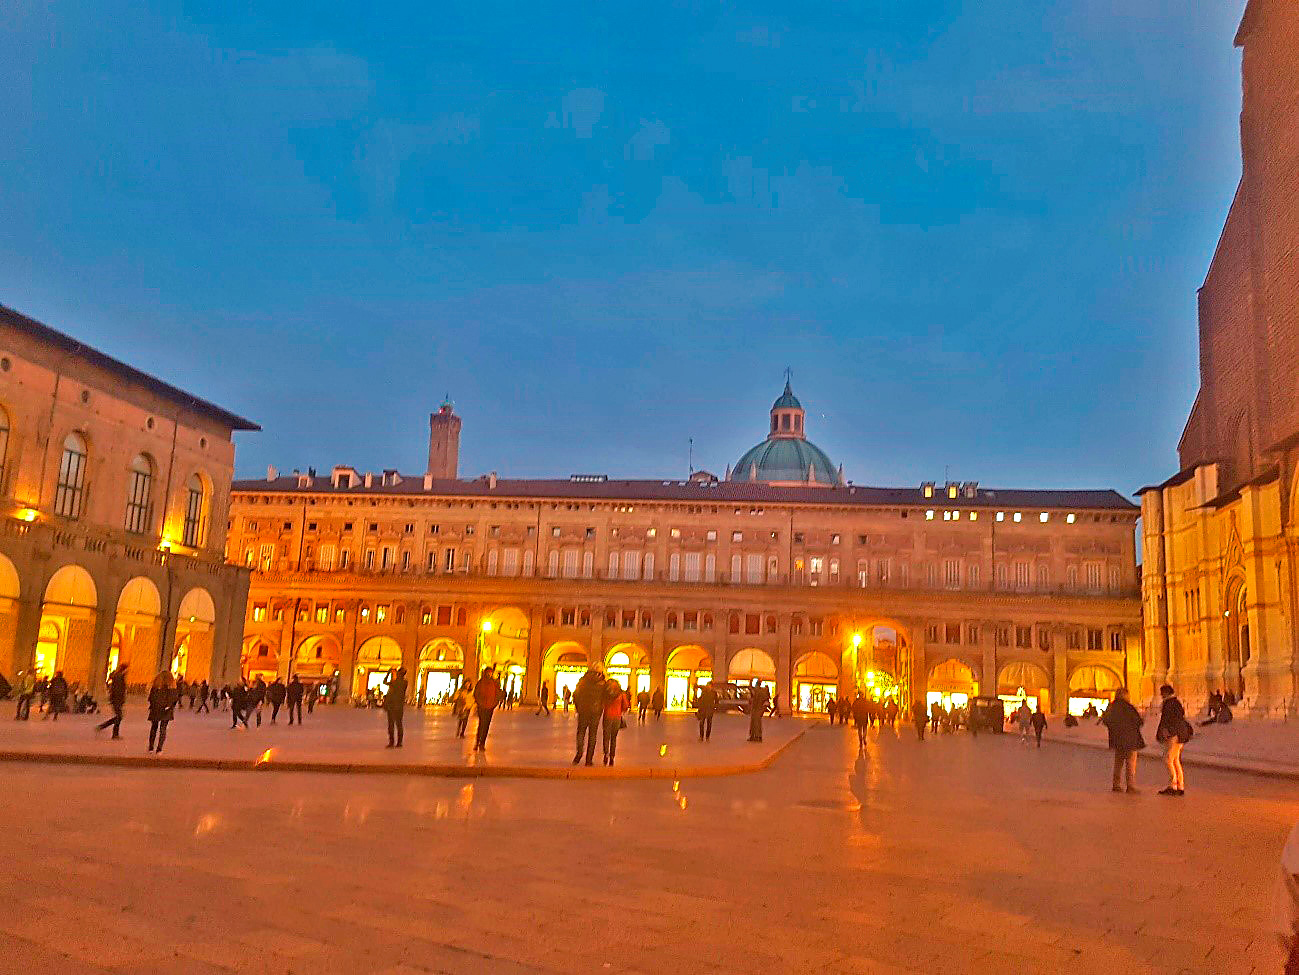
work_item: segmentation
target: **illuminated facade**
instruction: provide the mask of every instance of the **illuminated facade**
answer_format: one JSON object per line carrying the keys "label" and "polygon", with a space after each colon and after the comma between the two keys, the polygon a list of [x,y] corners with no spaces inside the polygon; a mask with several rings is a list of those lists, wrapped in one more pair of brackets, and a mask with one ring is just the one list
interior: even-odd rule
{"label": "illuminated facade", "polygon": [[[701,680],[768,680],[783,706],[815,710],[829,696],[868,686],[911,696],[1025,692],[1061,712],[1070,699],[1102,697],[1143,668],[1134,539],[1137,508],[1112,491],[992,491],[967,482],[896,489],[854,486],[805,435],[803,408],[788,387],[772,408],[769,435],[721,479],[701,472],[685,480],[619,480],[593,475],[551,480],[461,479],[440,459],[456,456],[458,445],[430,444],[430,473],[363,474],[348,467],[235,482],[229,556],[253,569],[244,644],[245,673],[298,673],[308,680],[337,681],[341,697],[362,695],[398,665],[408,668],[414,698],[436,701],[466,672],[493,663],[525,700],[534,700],[543,682],[558,696],[594,660],[632,687],[663,688],[670,707],[684,706]],[[434,439],[460,433],[446,405],[432,427]]]}
{"label": "illuminated facade", "polygon": [[1235,43],[1243,50],[1242,177],[1199,297],[1200,388],[1179,446],[1179,472],[1166,482],[1142,490],[1145,624],[1152,685],[1168,679],[1190,705],[1200,705],[1214,689],[1237,694],[1251,713],[1278,718],[1299,714],[1299,405],[1294,376],[1299,363],[1299,173],[1294,164],[1299,155],[1299,58],[1299,5],[1282,0],[1250,0]]}
{"label": "illuminated facade", "polygon": [[61,669],[69,682],[97,688],[117,659],[133,663],[132,683],[146,683],[164,666],[193,678],[236,674],[249,572],[223,559],[234,451],[232,431],[258,429],[255,425],[109,357],[12,310],[0,307],[0,548],[0,671],[10,678],[31,666],[45,675]]}

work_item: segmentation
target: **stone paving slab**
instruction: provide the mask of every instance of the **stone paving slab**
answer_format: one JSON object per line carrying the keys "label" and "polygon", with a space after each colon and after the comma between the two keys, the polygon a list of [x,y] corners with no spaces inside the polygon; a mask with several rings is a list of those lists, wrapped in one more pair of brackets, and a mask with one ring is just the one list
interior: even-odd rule
{"label": "stone paving slab", "polygon": [[92,766],[0,765],[0,811],[7,856],[0,858],[0,971],[114,973],[275,973],[279,975],[410,975],[414,973],[774,973],[1096,975],[1171,973],[1270,975],[1282,967],[1269,917],[1279,852],[1296,814],[1290,784],[1204,770],[1185,800],[1111,794],[1107,756],[1082,748],[1028,748],[1002,736],[941,735],[919,744],[913,736],[872,730],[866,754],[858,754],[852,730],[813,726],[765,775],[678,781],[456,780],[332,775],[236,776],[170,768],[130,772]]}
{"label": "stone paving slab", "polygon": [[717,716],[711,741],[698,742],[698,725],[692,715],[668,714],[639,723],[633,714],[618,739],[617,765],[604,768],[598,744],[594,767],[572,766],[577,717],[569,711],[537,716],[530,708],[496,712],[485,755],[472,752],[475,722],[471,719],[465,740],[454,737],[454,719],[445,709],[407,711],[403,748],[386,749],[386,718],[382,711],[338,706],[318,708],[299,725],[288,726],[285,711],[273,725],[268,707],[261,723],[231,730],[229,712],[197,714],[184,708],[171,724],[163,755],[147,752],[148,729],[143,702],[128,702],[121,740],[93,729],[103,717],[64,714],[54,721],[34,712],[30,721],[0,720],[0,761],[13,761],[129,767],[148,766],[225,771],[397,774],[466,778],[696,778],[750,773],[768,768],[811,724],[794,718],[767,718],[762,743],[747,742],[748,717],[734,714]]}
{"label": "stone paving slab", "polygon": [[[1281,723],[1238,719],[1227,725],[1195,726],[1195,735],[1182,754],[1183,765],[1299,781],[1299,724]],[[1108,747],[1106,729],[1092,721],[1085,721],[1075,728],[1064,728],[1057,718],[1043,737],[1054,742],[1104,749]],[[1162,762],[1162,750],[1153,737],[1159,721],[1157,715],[1147,714],[1143,734],[1149,744],[1142,757]]]}

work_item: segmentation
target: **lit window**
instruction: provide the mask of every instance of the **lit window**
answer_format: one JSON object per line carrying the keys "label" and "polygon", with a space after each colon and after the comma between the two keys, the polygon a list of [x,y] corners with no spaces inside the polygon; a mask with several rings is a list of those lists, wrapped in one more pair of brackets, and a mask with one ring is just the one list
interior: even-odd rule
{"label": "lit window", "polygon": [[656,528],[650,527],[646,532],[647,538],[655,538],[657,533]]}
{"label": "lit window", "polygon": [[732,534],[732,542],[737,543],[742,542],[743,538],[743,533],[739,531],[734,531]]}
{"label": "lit window", "polygon": [[678,528],[670,528],[670,537],[674,539],[679,539],[681,536],[681,530]]}
{"label": "lit window", "polygon": [[996,513],[995,521],[999,522],[1004,522],[1005,518],[1005,512],[1000,511]]}
{"label": "lit window", "polygon": [[1022,521],[1022,512],[1015,512],[1013,515],[1013,522],[1018,523]]}
{"label": "lit window", "polygon": [[1076,515],[1073,513],[1071,513],[1066,516],[1066,522],[1069,524],[1074,524],[1076,520]]}
{"label": "lit window", "polygon": [[1049,520],[1049,513],[1045,512],[1041,512],[1039,517],[1040,523],[1047,523]]}
{"label": "lit window", "polygon": [[931,509],[926,511],[926,520],[934,521],[935,514],[934,510]]}
{"label": "lit window", "polygon": [[151,492],[153,472],[153,466],[147,455],[142,454],[135,456],[130,468],[130,488],[126,510],[125,527],[126,531],[137,534],[143,534],[148,532],[151,520]]}
{"label": "lit window", "polygon": [[72,432],[65,438],[58,476],[55,499],[55,513],[62,517],[76,519],[80,517],[82,510],[87,452],[86,442],[78,433]]}
{"label": "lit window", "polygon": [[969,521],[978,521],[978,512],[972,511],[969,515]]}
{"label": "lit window", "polygon": [[955,499],[958,495],[958,488],[956,484],[952,484],[948,486],[948,497],[951,499]]}
{"label": "lit window", "polygon": [[949,510],[944,510],[943,515],[943,520],[948,521],[952,520],[952,515],[953,513]]}
{"label": "lit window", "polygon": [[198,474],[192,474],[188,481],[186,488],[186,508],[183,529],[183,544],[192,548],[200,547],[205,543],[206,525],[204,514],[206,495],[203,481]]}

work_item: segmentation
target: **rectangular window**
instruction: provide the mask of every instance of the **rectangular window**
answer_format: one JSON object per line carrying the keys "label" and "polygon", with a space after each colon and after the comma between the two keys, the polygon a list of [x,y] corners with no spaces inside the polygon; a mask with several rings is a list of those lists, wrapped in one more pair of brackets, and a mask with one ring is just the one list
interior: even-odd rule
{"label": "rectangular window", "polygon": [[1066,650],[1077,650],[1081,649],[1081,633],[1077,630],[1072,628],[1066,631]]}
{"label": "rectangular window", "polygon": [[1022,649],[1030,649],[1032,646],[1032,626],[1015,626],[1015,643],[1017,648]]}
{"label": "rectangular window", "polygon": [[264,622],[267,618],[267,608],[266,604],[254,604],[252,608],[252,620],[255,622]]}
{"label": "rectangular window", "polygon": [[504,550],[501,570],[502,574],[508,577],[512,577],[517,575],[519,566],[519,550],[516,548],[509,548]]}
{"label": "rectangular window", "polygon": [[608,568],[606,576],[609,579],[616,579],[619,575],[619,553],[616,551],[610,551],[608,557]]}
{"label": "rectangular window", "polygon": [[813,636],[820,636],[824,635],[824,623],[822,619],[818,618],[814,618],[809,621],[809,633]]}
{"label": "rectangular window", "polygon": [[955,645],[961,643],[961,625],[958,623],[950,623],[945,625],[945,643]]}
{"label": "rectangular window", "polygon": [[967,640],[970,645],[978,645],[980,638],[980,630],[978,626],[972,625],[967,628]]}
{"label": "rectangular window", "polygon": [[1110,634],[1110,651],[1116,653],[1122,653],[1124,648],[1123,645],[1123,633],[1116,631]]}
{"label": "rectangular window", "polygon": [[366,550],[364,557],[364,567],[367,571],[371,571],[374,569],[375,561],[375,554],[374,550]]}
{"label": "rectangular window", "polygon": [[1022,589],[1026,589],[1030,587],[1031,583],[1031,567],[1029,563],[1020,561],[1015,564],[1015,583],[1017,588]]}
{"label": "rectangular window", "polygon": [[335,546],[331,545],[323,545],[318,549],[316,564],[318,569],[322,571],[331,571],[334,569],[336,554]]}
{"label": "rectangular window", "polygon": [[1090,651],[1099,651],[1103,649],[1103,631],[1098,628],[1089,628],[1087,631],[1087,649]]}
{"label": "rectangular window", "polygon": [[386,605],[380,605],[376,607],[375,616],[375,623],[381,623],[386,622],[389,612],[389,607]]}
{"label": "rectangular window", "polygon": [[448,605],[441,605],[437,607],[436,617],[438,626],[447,626],[451,624],[452,618],[452,607]]}
{"label": "rectangular window", "polygon": [[578,551],[575,549],[569,549],[564,551],[563,556],[563,577],[571,579],[577,577],[578,573]]}
{"label": "rectangular window", "polygon": [[747,554],[745,561],[745,581],[749,584],[760,584],[763,580],[763,557],[759,554]]}
{"label": "rectangular window", "polygon": [[535,556],[532,549],[526,549],[523,554],[522,573],[523,577],[532,577],[534,573]]}
{"label": "rectangular window", "polygon": [[329,619],[329,607],[326,605],[318,605],[315,610],[315,622],[319,624],[327,624]]}
{"label": "rectangular window", "polygon": [[961,568],[959,560],[953,559],[946,559],[943,566],[944,580],[944,586],[949,589],[955,589],[960,587],[961,583]]}
{"label": "rectangular window", "polygon": [[1079,580],[1078,567],[1075,565],[1069,565],[1066,571],[1066,584],[1068,589],[1073,590],[1078,589],[1078,578]]}
{"label": "rectangular window", "polygon": [[339,564],[340,569],[347,569],[350,563],[350,554],[348,550],[345,549],[340,551]]}
{"label": "rectangular window", "polygon": [[1044,591],[1049,588],[1049,567],[1044,564],[1039,564],[1037,568],[1036,579],[1037,588]]}
{"label": "rectangular window", "polygon": [[588,579],[593,578],[594,553],[588,550],[583,553],[582,560],[582,577]]}
{"label": "rectangular window", "polygon": [[745,626],[744,631],[746,635],[758,634],[760,630],[761,619],[759,614],[753,613],[745,614]]}
{"label": "rectangular window", "polygon": [[654,552],[650,551],[645,553],[643,561],[643,579],[646,581],[652,581],[654,577],[655,557]]}
{"label": "rectangular window", "polygon": [[411,562],[411,554],[408,550],[401,553],[401,570],[405,572],[409,571]]}
{"label": "rectangular window", "polygon": [[144,534],[148,532],[151,520],[151,502],[152,466],[147,459],[141,455],[131,469],[131,481],[126,511],[125,531],[137,534]]}
{"label": "rectangular window", "polygon": [[937,583],[937,567],[935,563],[931,562],[927,562],[925,568],[926,582],[926,586],[930,588],[936,587]]}
{"label": "rectangular window", "polygon": [[997,647],[1009,647],[1010,643],[1010,632],[1008,627],[996,627],[995,634],[995,639]]}
{"label": "rectangular window", "polygon": [[808,582],[812,587],[821,584],[825,565],[825,561],[823,557],[814,556],[809,558],[808,563]]}
{"label": "rectangular window", "polygon": [[386,570],[391,567],[392,563],[393,549],[387,545],[381,548],[381,569]]}
{"label": "rectangular window", "polygon": [[571,626],[575,625],[576,613],[574,608],[566,608],[561,610],[561,624],[565,626]]}
{"label": "rectangular window", "polygon": [[732,584],[736,584],[740,582],[742,578],[742,556],[737,553],[732,555],[731,562],[730,580]]}
{"label": "rectangular window", "polygon": [[554,578],[558,575],[559,569],[559,550],[552,549],[548,554],[547,563],[547,577]]}
{"label": "rectangular window", "polygon": [[980,566],[976,563],[971,563],[966,570],[966,583],[968,588],[973,589],[978,588],[980,584],[981,571]]}
{"label": "rectangular window", "polygon": [[435,571],[437,563],[436,561],[437,557],[436,551],[430,551],[427,553],[426,568],[430,573]]}
{"label": "rectangular window", "polygon": [[996,566],[996,584],[998,589],[1005,590],[1008,586],[1008,570],[1004,563]]}
{"label": "rectangular window", "polygon": [[707,583],[713,583],[716,579],[716,558],[714,553],[710,552],[705,556],[705,565],[704,578]]}
{"label": "rectangular window", "polygon": [[275,545],[271,543],[267,543],[260,546],[260,555],[259,564],[262,572],[267,572],[271,571],[274,560],[275,552]]}
{"label": "rectangular window", "polygon": [[487,564],[486,571],[488,576],[497,576],[499,568],[499,554],[497,549],[492,549],[488,552],[487,559]]}
{"label": "rectangular window", "polygon": [[683,615],[683,628],[686,630],[698,630],[698,619],[699,615],[698,611],[685,611]]}
{"label": "rectangular window", "polygon": [[940,627],[936,624],[928,624],[926,627],[926,640],[928,643],[937,644],[940,642]]}
{"label": "rectangular window", "polygon": [[740,531],[733,531],[731,539],[733,543],[739,543],[743,541],[743,533]]}
{"label": "rectangular window", "polygon": [[85,443],[76,433],[69,435],[65,441],[59,469],[55,501],[55,513],[63,518],[76,519],[81,516],[84,490],[85,469],[87,457]]}
{"label": "rectangular window", "polygon": [[669,582],[675,582],[680,581],[681,558],[679,553],[674,552],[669,555]]}
{"label": "rectangular window", "polygon": [[627,551],[622,553],[623,569],[623,578],[629,581],[633,581],[638,579],[640,575],[640,552],[636,551]]}
{"label": "rectangular window", "polygon": [[624,610],[622,614],[622,628],[626,629],[630,629],[635,627],[637,613],[633,610]]}
{"label": "rectangular window", "polygon": [[1113,592],[1117,592],[1120,587],[1120,572],[1118,566],[1111,566],[1109,569],[1109,589]]}
{"label": "rectangular window", "polygon": [[1101,588],[1101,566],[1096,563],[1090,563],[1085,566],[1086,578],[1086,585],[1089,590],[1096,591]]}
{"label": "rectangular window", "polygon": [[445,572],[451,573],[455,571],[456,552],[455,548],[446,548],[444,552],[444,559],[443,568]]}

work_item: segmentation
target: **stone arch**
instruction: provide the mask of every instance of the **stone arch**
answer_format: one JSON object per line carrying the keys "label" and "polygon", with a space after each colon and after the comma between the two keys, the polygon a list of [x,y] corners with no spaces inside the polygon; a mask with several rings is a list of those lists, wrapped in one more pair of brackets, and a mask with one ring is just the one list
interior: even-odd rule
{"label": "stone arch", "polygon": [[1002,666],[998,674],[996,691],[999,698],[1013,701],[1028,700],[1030,707],[1041,706],[1044,711],[1050,710],[1050,674],[1040,665],[1031,661],[1013,660]]}
{"label": "stone arch", "polygon": [[447,703],[457,688],[466,678],[464,652],[460,644],[449,637],[436,637],[426,643],[420,652],[417,685],[418,694],[417,701],[425,705]]}
{"label": "stone arch", "polygon": [[731,680],[741,683],[747,683],[754,679],[774,684],[776,673],[776,664],[772,657],[763,650],[755,648],[745,648],[734,654],[729,661],[728,674]]}
{"label": "stone arch", "polygon": [[150,680],[158,664],[162,636],[161,597],[155,583],[148,577],[138,576],[129,580],[123,587],[117,600],[112,643],[106,668],[110,673],[121,663],[133,665],[135,682],[146,682]]}
{"label": "stone arch", "polygon": [[[17,673],[15,643],[21,587],[21,581],[14,563],[7,557],[0,553],[0,672],[11,677]],[[0,466],[4,463],[4,455],[0,450]]]}
{"label": "stone arch", "polygon": [[69,564],[61,567],[52,575],[45,588],[37,647],[32,668],[39,673],[49,675],[61,670],[69,683],[88,684],[92,666],[94,634],[98,600],[97,589],[90,573],[79,565]]}
{"label": "stone arch", "polygon": [[649,652],[640,644],[633,642],[623,642],[613,646],[606,655],[605,660],[606,671],[610,677],[616,680],[634,696],[643,690],[649,690],[650,680],[649,666],[650,662]]}
{"label": "stone arch", "polygon": [[979,694],[978,670],[968,662],[958,657],[950,657],[931,668],[928,678],[928,688],[926,696],[926,706],[932,706],[935,702],[944,707],[961,707],[968,703],[968,699]]}
{"label": "stone arch", "polygon": [[828,655],[819,651],[811,651],[799,657],[794,666],[792,695],[794,707],[801,712],[820,713],[826,710],[829,700],[837,695],[839,670],[834,660]]}
{"label": "stone arch", "polygon": [[586,647],[576,641],[568,640],[554,642],[543,656],[541,683],[551,688],[555,701],[563,701],[565,689],[571,694],[574,690],[578,681],[590,666],[590,655]]}
{"label": "stone arch", "polygon": [[400,644],[391,636],[372,636],[357,648],[355,675],[353,681],[353,698],[366,699],[373,695],[382,695],[391,677],[402,665],[403,653]]}
{"label": "stone arch", "polygon": [[251,681],[259,677],[270,681],[278,671],[279,656],[277,647],[266,636],[254,635],[245,638],[241,650],[241,675]]}
{"label": "stone arch", "polygon": [[1223,690],[1231,690],[1239,700],[1244,694],[1244,671],[1251,658],[1249,613],[1248,609],[1248,590],[1243,569],[1232,570],[1225,583],[1223,600],[1224,654]]}
{"label": "stone arch", "polygon": [[527,670],[527,659],[530,624],[528,615],[518,607],[506,605],[484,614],[480,620],[478,636],[480,647],[478,666],[482,668],[493,667],[504,692],[522,696]]}
{"label": "stone arch", "polygon": [[341,646],[337,638],[329,634],[320,634],[307,637],[301,642],[295,652],[293,671],[303,682],[314,684],[331,680],[338,675],[342,656]]}
{"label": "stone arch", "polygon": [[685,710],[689,708],[699,688],[712,681],[712,659],[707,650],[695,643],[676,646],[669,654],[666,663],[666,674],[665,701],[668,710]]}
{"label": "stone arch", "polygon": [[184,677],[188,680],[201,680],[211,676],[216,616],[215,603],[209,592],[201,587],[193,587],[187,591],[180,604],[177,614],[176,632],[170,668],[173,674]]}

